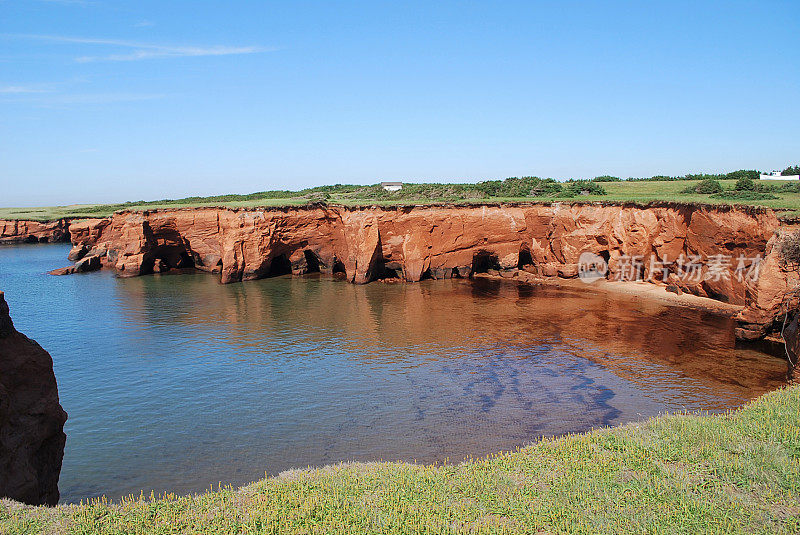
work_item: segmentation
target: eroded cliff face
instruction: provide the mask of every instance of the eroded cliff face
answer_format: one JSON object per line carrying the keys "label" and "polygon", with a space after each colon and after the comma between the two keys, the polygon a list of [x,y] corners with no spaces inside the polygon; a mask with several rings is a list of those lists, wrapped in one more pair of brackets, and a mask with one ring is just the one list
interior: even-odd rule
{"label": "eroded cliff face", "polygon": [[59,403],[57,387],[50,355],[34,341],[16,331],[9,315],[9,308],[0,290],[0,496],[35,505],[55,505],[59,498],[58,481],[61,468],[66,437],[62,429],[67,416]]}
{"label": "eroded cliff face", "polygon": [[[323,271],[342,270],[351,282],[362,283],[389,275],[413,282],[425,277],[469,276],[473,269],[495,268],[500,270],[517,268],[521,262],[529,264],[544,275],[577,276],[579,254],[588,251],[607,258],[612,276],[621,270],[624,257],[654,258],[663,262],[675,261],[681,254],[700,256],[703,270],[709,257],[720,253],[733,258],[764,256],[767,244],[779,224],[771,211],[667,205],[644,208],[617,205],[535,204],[527,205],[459,207],[377,207],[363,208],[323,207],[252,210],[206,208],[116,213],[111,220],[91,220],[71,227],[74,243],[100,254],[123,275],[149,274],[155,268],[189,267],[220,272],[222,283],[265,277],[283,265],[295,273],[304,273],[312,263]],[[745,297],[745,284],[730,276],[718,281],[703,277],[695,283],[686,282],[687,291],[743,305]],[[643,273],[646,279],[655,271],[645,262]]]}
{"label": "eroded cliff face", "polygon": [[[511,278],[523,273],[546,277],[577,277],[579,256],[588,251],[608,261],[608,278],[617,278],[630,268],[631,258],[641,259],[640,273],[645,280],[675,286],[689,293],[747,307],[742,316],[741,337],[757,338],[774,318],[776,299],[787,282],[771,244],[779,222],[772,211],[748,207],[704,206],[663,203],[644,207],[624,205],[551,203],[506,205],[373,207],[357,208],[318,206],[298,208],[252,209],[198,208],[116,213],[111,219],[86,220],[72,225],[73,258],[98,258],[125,277],[188,267],[220,273],[221,282],[228,283],[286,273],[300,274],[312,271],[341,272],[348,281],[361,284],[380,278],[393,278],[413,282],[426,278],[468,277],[475,271],[494,271]],[[697,272],[691,277],[677,277],[674,264],[679,258],[694,259]],[[720,277],[713,276],[712,259],[725,258],[725,273]],[[739,275],[760,272],[756,282]],[[667,280],[663,276],[665,265],[673,265]]]}
{"label": "eroded cliff face", "polygon": [[784,306],[785,296],[798,286],[798,273],[786,267],[780,252],[780,233],[776,233],[771,237],[766,246],[764,260],[761,264],[758,279],[747,281],[745,289],[745,307],[737,316],[738,327],[735,332],[738,339],[753,340],[762,338],[772,330],[780,331],[779,323],[787,312]]}
{"label": "eroded cliff face", "polygon": [[0,220],[0,244],[21,243],[29,243],[66,242],[70,240],[70,235],[68,229],[69,225],[69,221],[65,219],[60,219],[55,221],[47,222],[16,220]]}

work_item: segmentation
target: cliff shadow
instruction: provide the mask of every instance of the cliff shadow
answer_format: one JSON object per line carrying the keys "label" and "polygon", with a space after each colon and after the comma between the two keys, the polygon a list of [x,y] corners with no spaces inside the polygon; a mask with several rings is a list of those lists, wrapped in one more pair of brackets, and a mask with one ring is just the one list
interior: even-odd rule
{"label": "cliff shadow", "polygon": [[501,270],[497,254],[486,251],[478,251],[473,256],[471,274],[480,273],[486,273],[490,270]]}
{"label": "cliff shadow", "polygon": [[314,252],[309,249],[304,250],[304,255],[306,264],[305,273],[320,273],[320,263],[319,258]]}
{"label": "cliff shadow", "polygon": [[286,254],[281,254],[272,258],[265,277],[273,277],[285,275],[293,273],[291,263]]}
{"label": "cliff shadow", "polygon": [[518,265],[518,269],[522,269],[526,266],[533,266],[534,264],[533,259],[531,253],[528,249],[521,249],[519,253]]}

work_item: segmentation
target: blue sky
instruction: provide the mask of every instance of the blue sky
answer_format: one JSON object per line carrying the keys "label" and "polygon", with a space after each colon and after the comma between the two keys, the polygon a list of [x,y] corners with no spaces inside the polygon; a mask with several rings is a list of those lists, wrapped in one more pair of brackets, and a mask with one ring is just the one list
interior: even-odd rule
{"label": "blue sky", "polygon": [[469,181],[527,175],[566,179],[608,174],[626,177],[750,168],[773,169],[800,162],[800,1],[707,2],[263,2],[60,0],[0,0],[0,207],[151,199],[303,187],[335,183],[373,183],[383,180],[426,181]]}

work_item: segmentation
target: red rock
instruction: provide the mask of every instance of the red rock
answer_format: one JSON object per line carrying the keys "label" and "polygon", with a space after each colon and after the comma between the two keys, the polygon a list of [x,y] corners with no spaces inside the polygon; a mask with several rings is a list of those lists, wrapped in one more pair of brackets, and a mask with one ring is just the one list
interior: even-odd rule
{"label": "red rock", "polygon": [[786,350],[790,358],[791,364],[796,367],[800,361],[800,314],[795,313],[793,318],[789,321],[787,323],[783,329],[783,336],[786,346]]}
{"label": "red rock", "polygon": [[64,242],[69,241],[70,235],[68,230],[69,222],[65,218],[50,222],[44,222],[20,220],[0,220],[0,244],[21,243],[31,243]]}
{"label": "red rock", "polygon": [[4,294],[0,291],[0,496],[35,505],[55,505],[59,498],[58,484],[66,437],[62,429],[67,416],[59,403],[57,388],[51,356],[34,341],[16,331],[9,315],[9,308],[4,299]]}
{"label": "red rock", "polygon": [[70,221],[69,228],[70,241],[75,245],[85,245],[90,246],[101,241],[102,232],[110,223],[110,218],[94,218],[74,221]]}
{"label": "red rock", "polygon": [[68,255],[67,259],[73,262],[79,260],[85,256],[89,251],[88,247],[84,244],[80,244],[73,246]]}
{"label": "red rock", "polygon": [[785,269],[779,251],[779,236],[775,235],[769,241],[766,247],[766,256],[760,265],[758,279],[746,281],[745,307],[736,317],[738,324],[736,335],[739,339],[752,340],[762,338],[773,327],[775,323],[784,313],[782,309],[784,298],[789,290],[798,286],[798,274]]}
{"label": "red rock", "polygon": [[564,264],[558,268],[558,273],[560,277],[567,278],[572,278],[577,277],[578,273],[578,267],[577,263],[575,264]]}
{"label": "red rock", "polygon": [[99,256],[87,256],[77,262],[74,266],[74,273],[81,273],[99,270],[101,268],[102,264]]}
{"label": "red rock", "polygon": [[73,266],[69,266],[65,267],[52,270],[48,273],[51,275],[60,276],[67,275],[75,273],[75,267]]}
{"label": "red rock", "polygon": [[674,284],[669,284],[665,286],[665,290],[668,292],[674,293],[680,296],[683,292],[681,288],[678,285]]}
{"label": "red rock", "polygon": [[321,272],[345,271],[347,280],[361,284],[397,272],[402,280],[415,283],[428,273],[433,278],[470,277],[476,257],[492,258],[491,269],[506,270],[518,268],[521,250],[526,252],[527,271],[546,276],[576,277],[579,255],[587,251],[609,258],[609,278],[621,274],[624,258],[642,257],[641,278],[663,284],[663,268],[649,262],[650,258],[666,264],[690,255],[701,257],[700,280],[675,280],[674,273],[667,280],[686,292],[747,306],[742,324],[765,325],[774,310],[774,293],[784,277],[771,262],[767,278],[749,291],[732,273],[718,280],[711,279],[707,257],[724,254],[734,266],[738,257],[766,256],[767,244],[779,225],[772,210],[746,207],[657,204],[646,208],[624,205],[533,203],[519,205],[367,207],[325,207],[253,209],[197,208],[115,213],[111,219],[72,224],[73,242],[86,244],[123,276],[134,276],[153,272],[159,258],[159,269],[194,265],[198,269],[219,273],[223,283],[266,277],[281,263],[297,276],[308,271],[307,258],[314,258]]}

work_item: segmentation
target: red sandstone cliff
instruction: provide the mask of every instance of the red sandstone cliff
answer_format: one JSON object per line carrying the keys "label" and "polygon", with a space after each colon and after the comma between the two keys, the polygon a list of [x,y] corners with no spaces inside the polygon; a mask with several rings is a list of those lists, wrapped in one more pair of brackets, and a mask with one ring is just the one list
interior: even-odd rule
{"label": "red sandstone cliff", "polygon": [[17,243],[62,242],[69,241],[70,237],[68,230],[69,222],[65,218],[50,222],[45,222],[18,220],[0,220],[0,244]]}
{"label": "red sandstone cliff", "polygon": [[57,388],[51,356],[35,342],[15,330],[9,314],[9,308],[4,299],[4,294],[0,291],[0,497],[6,497],[34,505],[55,505],[59,498],[58,483],[66,437],[62,429],[67,417],[59,403]]}
{"label": "red sandstone cliff", "polygon": [[[680,254],[691,255],[762,256],[779,223],[770,210],[698,207],[686,205],[664,205],[645,208],[615,205],[526,204],[501,206],[348,208],[322,207],[246,210],[205,208],[116,213],[111,220],[92,220],[71,228],[74,241],[105,255],[106,261],[126,276],[150,273],[158,262],[164,267],[194,266],[200,269],[220,272],[223,283],[264,277],[286,260],[296,274],[306,271],[310,262],[325,270],[341,269],[351,282],[364,283],[390,272],[409,282],[428,276],[436,278],[468,274],[481,261],[500,269],[516,268],[521,260],[531,263],[544,275],[576,276],[579,255],[586,250],[608,257],[611,272],[621,269],[620,259],[628,255],[674,261]],[[720,281],[706,280],[685,284],[688,291],[743,305],[746,287],[732,276]],[[650,265],[644,265],[645,277],[649,276]]]}
{"label": "red sandstone cliff", "polygon": [[[475,270],[495,269],[510,277],[518,266],[541,276],[576,277],[580,253],[590,251],[608,260],[610,278],[626,270],[626,258],[641,257],[643,278],[661,282],[662,266],[682,257],[700,259],[697,276],[689,279],[670,276],[668,282],[690,293],[748,307],[740,317],[742,338],[761,337],[775,317],[777,301],[788,283],[771,244],[779,222],[771,210],[748,207],[710,206],[664,203],[647,206],[600,204],[528,203],[522,204],[463,206],[342,207],[320,206],[260,209],[191,208],[117,213],[111,218],[72,223],[73,259],[85,257],[78,272],[98,257],[125,277],[185,267],[218,272],[223,283],[259,278],[286,272],[301,274],[308,271],[341,272],[350,282],[363,283],[382,277],[395,277],[412,282],[425,278],[467,277]],[[753,258],[764,258],[758,281],[748,281],[733,275],[736,267],[751,271]],[[720,254],[730,262],[723,277],[710,277],[710,258]]]}

